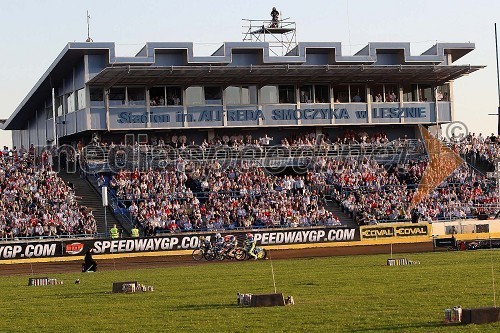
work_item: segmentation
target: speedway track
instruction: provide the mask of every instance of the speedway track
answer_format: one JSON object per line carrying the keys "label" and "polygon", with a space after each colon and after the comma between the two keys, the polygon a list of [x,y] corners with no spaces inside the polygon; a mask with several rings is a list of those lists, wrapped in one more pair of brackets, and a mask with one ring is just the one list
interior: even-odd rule
{"label": "speedway track", "polygon": [[[99,271],[138,269],[166,267],[189,266],[207,264],[233,264],[237,262],[233,261],[209,262],[203,261],[195,262],[190,255],[183,255],[143,256],[136,256],[100,259],[98,255],[94,258],[97,262]],[[365,245],[334,247],[321,247],[297,249],[277,249],[270,252],[273,260],[285,260],[295,258],[324,257],[333,256],[347,256],[354,255],[391,253],[391,245],[385,244],[383,245]],[[66,273],[71,273],[80,272],[83,259],[82,255],[81,260],[69,261],[33,262],[10,264],[0,264],[0,276],[43,274]],[[434,250],[432,242],[422,242],[418,243],[408,243],[392,244],[392,253],[400,253],[430,252]]]}

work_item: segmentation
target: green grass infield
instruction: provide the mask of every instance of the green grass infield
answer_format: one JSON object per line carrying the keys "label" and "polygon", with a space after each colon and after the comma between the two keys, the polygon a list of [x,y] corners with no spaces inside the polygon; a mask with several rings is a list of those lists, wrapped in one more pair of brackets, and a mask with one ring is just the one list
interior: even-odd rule
{"label": "green grass infield", "polygon": [[[64,281],[64,285],[28,286],[28,276],[0,277],[0,332],[500,332],[500,323],[484,325],[454,326],[444,324],[444,309],[459,305],[466,308],[472,307],[494,306],[493,290],[500,306],[500,251],[479,250],[473,251],[408,254],[399,254],[393,257],[420,261],[419,265],[397,266],[385,266],[389,255],[367,255],[340,257],[197,264],[192,266],[150,269],[101,271],[96,273],[36,274]],[[263,308],[237,307],[236,292],[257,294],[274,292],[271,263],[274,269],[277,291],[294,297],[295,305]],[[155,287],[153,292],[130,294],[111,294],[112,282],[131,280]],[[497,281],[493,287],[493,274]],[[81,284],[73,283],[80,278]]]}

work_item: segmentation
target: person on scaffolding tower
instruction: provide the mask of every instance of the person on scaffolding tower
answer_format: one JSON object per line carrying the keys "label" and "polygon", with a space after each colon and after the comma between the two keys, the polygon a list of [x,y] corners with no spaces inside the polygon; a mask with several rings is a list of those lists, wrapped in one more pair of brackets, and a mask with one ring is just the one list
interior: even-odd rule
{"label": "person on scaffolding tower", "polygon": [[271,23],[269,27],[272,28],[278,28],[279,17],[279,13],[275,7],[273,7],[271,12],[271,16],[272,18]]}

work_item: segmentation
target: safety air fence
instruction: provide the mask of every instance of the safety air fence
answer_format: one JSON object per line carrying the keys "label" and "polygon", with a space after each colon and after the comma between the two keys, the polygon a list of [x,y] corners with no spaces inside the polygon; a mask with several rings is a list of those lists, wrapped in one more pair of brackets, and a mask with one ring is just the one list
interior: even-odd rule
{"label": "safety air fence", "polygon": [[[107,239],[72,239],[40,241],[0,243],[0,260],[12,259],[41,258],[83,256],[90,248],[94,248],[94,254],[142,253],[148,252],[190,250],[198,248],[200,244],[200,236],[208,237],[212,240],[215,233],[176,233],[161,235],[155,237],[135,238]],[[241,244],[249,231],[253,234],[257,245],[266,246],[301,244],[307,244],[360,241],[360,235],[359,228],[353,227],[337,227],[333,228],[305,228],[272,230],[274,229],[227,232],[221,232],[222,236],[229,234],[235,235]]]}
{"label": "safety air fence", "polygon": [[[459,220],[447,222],[423,223],[414,224],[408,223],[385,223],[356,227],[319,227],[309,228],[221,231],[222,236],[229,234],[235,235],[241,245],[249,232],[253,234],[258,246],[268,246],[277,247],[297,244],[301,244],[305,247],[316,244],[320,245],[330,243],[367,244],[387,241],[396,243],[411,241],[431,241],[432,239],[449,237],[454,234],[465,239],[495,238],[500,240],[500,220]],[[83,256],[89,249],[94,248],[94,254],[118,254],[189,250],[199,248],[201,235],[213,240],[215,232],[206,233],[198,232],[196,233],[170,233],[153,237],[109,239],[100,238],[90,239],[78,239],[7,241],[0,243],[0,260]]]}

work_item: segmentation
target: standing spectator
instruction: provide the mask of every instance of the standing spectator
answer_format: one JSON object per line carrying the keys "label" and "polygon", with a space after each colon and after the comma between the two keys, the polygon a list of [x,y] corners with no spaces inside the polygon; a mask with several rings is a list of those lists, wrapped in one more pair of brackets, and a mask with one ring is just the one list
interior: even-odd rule
{"label": "standing spectator", "polygon": [[137,226],[138,225],[134,225],[132,229],[131,230],[131,236],[134,238],[138,238],[139,236],[139,230]]}
{"label": "standing spectator", "polygon": [[111,229],[110,228],[110,233],[111,239],[118,239],[119,237],[119,231],[115,223]]}

